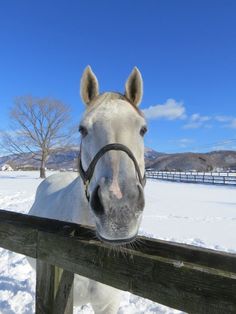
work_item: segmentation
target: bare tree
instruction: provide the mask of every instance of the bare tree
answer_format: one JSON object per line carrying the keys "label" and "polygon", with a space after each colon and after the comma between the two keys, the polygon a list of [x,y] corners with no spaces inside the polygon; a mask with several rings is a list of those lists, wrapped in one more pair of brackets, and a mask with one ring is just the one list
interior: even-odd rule
{"label": "bare tree", "polygon": [[5,147],[7,146],[7,150],[13,153],[30,153],[30,157],[40,161],[40,177],[45,178],[46,163],[51,152],[60,146],[64,146],[69,137],[69,131],[66,132],[66,127],[69,120],[69,107],[57,100],[48,98],[37,98],[30,96],[17,97],[13,107],[10,112],[10,117],[12,124],[10,132],[5,133],[4,137]]}

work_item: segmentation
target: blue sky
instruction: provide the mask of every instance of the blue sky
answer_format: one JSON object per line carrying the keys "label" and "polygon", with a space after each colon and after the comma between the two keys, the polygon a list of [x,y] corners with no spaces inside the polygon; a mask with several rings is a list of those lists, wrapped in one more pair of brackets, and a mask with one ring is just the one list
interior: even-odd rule
{"label": "blue sky", "polygon": [[140,69],[144,80],[144,95],[141,107],[145,112],[148,119],[149,131],[146,137],[146,145],[162,152],[205,151],[216,149],[236,149],[236,1],[170,0],[100,0],[54,1],[10,0],[0,2],[0,104],[1,108],[0,123],[1,130],[9,128],[8,112],[16,96],[31,94],[35,96],[50,96],[61,100],[70,105],[74,122],[78,122],[84,108],[79,96],[79,83],[82,72],[87,64],[91,65],[99,80],[101,91],[113,90],[123,92],[126,79],[135,64]]}

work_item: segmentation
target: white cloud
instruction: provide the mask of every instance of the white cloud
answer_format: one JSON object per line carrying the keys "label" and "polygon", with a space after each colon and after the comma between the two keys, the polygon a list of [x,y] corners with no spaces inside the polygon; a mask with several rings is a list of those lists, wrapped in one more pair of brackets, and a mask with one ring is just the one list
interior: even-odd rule
{"label": "white cloud", "polygon": [[232,120],[233,118],[231,116],[219,115],[220,116],[216,116],[214,117],[216,121],[221,122],[228,122]]}
{"label": "white cloud", "polygon": [[184,119],[186,118],[185,109],[183,102],[177,102],[176,100],[172,99],[167,99],[167,101],[163,104],[161,104],[155,105],[143,110],[144,114],[147,119],[165,119],[169,120]]}
{"label": "white cloud", "polygon": [[223,125],[223,127],[230,128],[236,128],[236,118],[232,116],[227,116],[221,115],[223,116],[219,115],[221,116],[216,116],[214,117],[216,121],[222,123],[227,123]]}
{"label": "white cloud", "polygon": [[229,140],[220,141],[219,143],[217,143],[211,147],[211,150],[234,150],[236,149],[235,140],[233,139]]}
{"label": "white cloud", "polygon": [[182,139],[172,140],[170,142],[178,146],[179,147],[183,148],[187,148],[189,145],[190,144],[194,143],[194,140],[193,139],[185,138],[180,138]]}
{"label": "white cloud", "polygon": [[209,128],[210,126],[209,124],[205,124],[205,122],[207,122],[211,120],[213,118],[209,116],[203,116],[197,113],[194,114],[192,114],[189,119],[189,122],[182,127],[185,129],[192,129],[199,128],[204,126]]}
{"label": "white cloud", "polygon": [[236,118],[232,119],[231,121],[227,126],[227,127],[232,128],[236,128]]}
{"label": "white cloud", "polygon": [[189,118],[193,121],[199,122],[203,122],[208,121],[212,118],[211,117],[207,116],[201,116],[200,114],[196,113],[194,114]]}
{"label": "white cloud", "polygon": [[233,119],[229,120],[229,123],[225,124],[224,127],[229,128],[231,128],[236,129],[236,118],[231,118]]}
{"label": "white cloud", "polygon": [[183,126],[183,129],[197,129],[202,127],[205,128],[211,128],[215,125],[212,123],[216,122],[219,123],[221,127],[228,128],[236,129],[236,117],[224,115],[214,115],[210,116],[206,115],[202,115],[198,113],[195,113],[190,116],[187,116],[185,107],[183,101],[177,101],[175,99],[169,98],[165,103],[154,105],[142,110],[147,119],[161,119],[172,120],[183,119],[181,120],[188,119]]}

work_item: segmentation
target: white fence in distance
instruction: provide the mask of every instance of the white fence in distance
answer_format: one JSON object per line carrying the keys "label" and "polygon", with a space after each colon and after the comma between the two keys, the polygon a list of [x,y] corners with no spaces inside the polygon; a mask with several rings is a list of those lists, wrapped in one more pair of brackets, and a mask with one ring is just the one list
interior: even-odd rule
{"label": "white fence in distance", "polygon": [[151,169],[147,169],[146,172],[146,177],[150,179],[166,180],[170,181],[195,183],[214,184],[232,185],[236,185],[236,172],[234,171],[216,172],[202,172],[188,171],[184,172],[176,171],[158,171]]}

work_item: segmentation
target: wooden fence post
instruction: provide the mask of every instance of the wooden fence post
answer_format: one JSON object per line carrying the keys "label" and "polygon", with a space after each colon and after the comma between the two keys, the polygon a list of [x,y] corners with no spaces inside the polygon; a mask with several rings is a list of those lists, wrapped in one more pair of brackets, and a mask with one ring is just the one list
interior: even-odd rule
{"label": "wooden fence post", "polygon": [[36,314],[73,314],[73,284],[74,274],[52,265],[37,259],[36,274]]}

